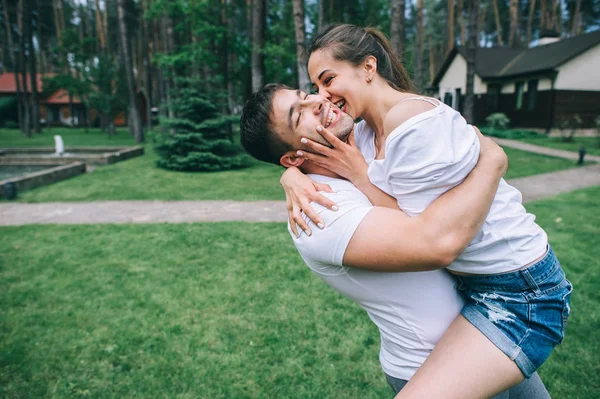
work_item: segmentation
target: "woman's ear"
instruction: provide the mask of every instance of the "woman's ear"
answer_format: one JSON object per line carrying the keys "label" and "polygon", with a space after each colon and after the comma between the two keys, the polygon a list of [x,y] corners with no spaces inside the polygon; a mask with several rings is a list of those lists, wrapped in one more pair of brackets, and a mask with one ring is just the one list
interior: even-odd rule
{"label": "woman's ear", "polygon": [[284,154],[280,159],[280,161],[281,165],[287,168],[292,167],[292,166],[299,167],[304,163],[305,159],[305,158],[302,157],[297,155],[296,150],[292,150],[294,151],[289,151]]}
{"label": "woman's ear", "polygon": [[374,56],[370,55],[363,62],[363,68],[366,74],[366,77],[369,82],[374,78],[377,71],[377,60]]}

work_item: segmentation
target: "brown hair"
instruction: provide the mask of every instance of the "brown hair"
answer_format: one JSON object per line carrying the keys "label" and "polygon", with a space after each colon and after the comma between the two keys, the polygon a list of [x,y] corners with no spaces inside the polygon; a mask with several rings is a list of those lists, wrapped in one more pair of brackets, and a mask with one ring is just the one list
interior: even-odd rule
{"label": "brown hair", "polygon": [[395,90],[406,92],[413,92],[414,88],[408,74],[397,55],[393,50],[387,37],[381,31],[369,27],[365,28],[349,24],[332,24],[327,26],[313,39],[309,48],[309,54],[321,49],[329,49],[335,60],[348,62],[355,66],[359,66],[369,55],[377,59],[377,71]]}
{"label": "brown hair", "polygon": [[280,165],[280,158],[287,152],[293,149],[291,145],[282,140],[278,133],[275,131],[271,119],[271,115],[273,108],[273,96],[280,90],[291,89],[283,84],[272,83],[266,85],[261,89],[253,93],[247,101],[243,109],[240,124],[240,142],[242,146],[250,155],[259,160],[273,164]]}

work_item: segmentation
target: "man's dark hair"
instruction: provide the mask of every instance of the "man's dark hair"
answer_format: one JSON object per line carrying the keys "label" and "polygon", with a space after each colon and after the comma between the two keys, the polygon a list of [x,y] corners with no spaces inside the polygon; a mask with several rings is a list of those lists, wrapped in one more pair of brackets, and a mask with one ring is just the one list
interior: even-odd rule
{"label": "man's dark hair", "polygon": [[289,89],[286,85],[274,83],[271,83],[252,94],[245,104],[242,114],[240,123],[241,129],[240,141],[242,146],[250,155],[259,160],[275,164],[280,166],[280,158],[288,151],[294,149],[289,144],[283,141],[274,129],[272,122],[270,119],[273,107],[273,98],[275,93],[280,90]]}

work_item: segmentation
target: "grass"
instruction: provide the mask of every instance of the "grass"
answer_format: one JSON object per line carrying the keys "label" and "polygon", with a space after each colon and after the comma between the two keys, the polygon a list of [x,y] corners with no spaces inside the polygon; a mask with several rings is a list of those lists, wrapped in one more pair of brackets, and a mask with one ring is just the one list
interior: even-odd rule
{"label": "grass", "polygon": [[[220,223],[216,224],[148,225],[34,226],[0,227],[0,398],[130,397],[227,398],[378,398],[391,396],[378,363],[378,331],[361,309],[326,286],[304,266],[282,224]],[[600,215],[597,208],[600,186],[529,204],[526,208],[537,215],[575,288],[572,298],[572,314],[563,346],[558,347],[540,371],[552,397],[593,399],[600,396],[600,341],[596,338],[600,325],[600,250],[596,240],[600,232]]]}
{"label": "grass", "polygon": [[[155,163],[157,156],[150,144],[146,144],[144,156],[119,163],[98,168],[92,172],[72,179],[20,193],[18,201],[27,202],[74,201],[122,200],[246,200],[284,200],[284,194],[278,182],[283,169],[277,166],[256,162],[249,168],[241,170],[212,173],[196,173],[174,172],[156,168]],[[66,146],[95,145],[134,145],[133,139],[127,132],[122,130],[115,137],[109,138],[96,129],[84,134],[82,129],[47,129],[41,134],[29,139],[24,137],[16,130],[0,129],[0,147],[17,146],[53,146],[53,135],[58,133],[62,136]],[[509,148],[505,148],[509,158],[508,179],[567,169],[575,166],[573,161],[539,155]]]}
{"label": "grass", "polygon": [[587,154],[600,155],[600,139],[595,137],[574,137],[573,142],[563,142],[560,137],[550,137],[541,135],[537,137],[520,139],[520,141],[542,146],[569,151],[578,152],[583,145],[586,149]]}

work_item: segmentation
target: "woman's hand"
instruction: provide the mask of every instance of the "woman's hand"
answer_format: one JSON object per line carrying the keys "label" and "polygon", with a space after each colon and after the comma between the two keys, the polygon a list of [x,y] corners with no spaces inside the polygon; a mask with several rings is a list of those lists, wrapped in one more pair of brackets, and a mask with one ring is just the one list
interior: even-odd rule
{"label": "woman's hand", "polygon": [[296,153],[317,165],[325,168],[337,174],[354,183],[367,178],[367,174],[368,166],[361,153],[357,147],[354,138],[354,132],[352,132],[348,138],[348,143],[343,142],[322,126],[320,125],[315,129],[325,140],[331,144],[332,148],[326,146],[303,137],[300,141],[305,144],[312,152],[299,151]]}
{"label": "woman's hand", "polygon": [[291,229],[295,236],[299,237],[297,225],[310,236],[312,233],[307,223],[302,216],[303,211],[308,218],[320,228],[325,228],[325,224],[309,203],[315,202],[334,211],[338,210],[335,203],[319,193],[319,191],[330,192],[334,192],[329,185],[317,183],[305,175],[297,167],[290,167],[285,171],[280,180],[280,183],[284,189],[286,196],[286,204],[288,211],[288,216]]}

